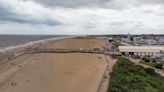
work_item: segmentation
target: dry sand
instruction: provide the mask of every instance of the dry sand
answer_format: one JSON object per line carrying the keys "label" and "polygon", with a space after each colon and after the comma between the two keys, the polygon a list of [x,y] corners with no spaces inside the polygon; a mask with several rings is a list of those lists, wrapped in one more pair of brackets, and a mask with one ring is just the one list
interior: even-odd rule
{"label": "dry sand", "polygon": [[[0,92],[96,92],[103,75],[107,65],[106,60],[104,55],[97,54],[77,53],[58,54],[52,53],[41,53],[39,54],[35,54],[25,55],[4,64],[0,65]],[[43,47],[52,48],[56,47],[65,48],[82,48],[80,47],[87,48],[95,48],[103,46],[103,42],[99,40],[91,39],[68,39],[70,40],[66,40],[55,42],[52,41]]]}
{"label": "dry sand", "polygon": [[[49,48],[72,48],[70,49],[79,48],[99,48],[103,46],[104,44],[105,43],[101,40],[99,39],[95,39],[87,38],[89,39],[85,38],[73,38],[71,39],[58,41],[51,41],[47,44],[45,46],[41,46],[43,47],[46,48],[44,47]],[[57,45],[56,43],[57,42]]]}

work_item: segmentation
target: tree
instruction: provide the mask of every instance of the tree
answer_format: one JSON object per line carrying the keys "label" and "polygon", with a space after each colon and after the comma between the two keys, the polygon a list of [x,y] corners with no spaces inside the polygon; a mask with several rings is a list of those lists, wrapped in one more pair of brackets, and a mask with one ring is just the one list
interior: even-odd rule
{"label": "tree", "polygon": [[147,58],[143,58],[143,59],[145,62],[149,62],[151,61]]}
{"label": "tree", "polygon": [[155,74],[155,70],[151,68],[145,68],[146,73],[154,75]]}
{"label": "tree", "polygon": [[155,66],[156,68],[163,69],[163,64],[159,63],[158,62]]}

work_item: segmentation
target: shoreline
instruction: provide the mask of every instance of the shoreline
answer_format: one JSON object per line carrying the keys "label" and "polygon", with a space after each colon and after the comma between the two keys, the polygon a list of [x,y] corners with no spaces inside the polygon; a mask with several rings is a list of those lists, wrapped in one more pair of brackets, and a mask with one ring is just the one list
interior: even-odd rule
{"label": "shoreline", "polygon": [[46,39],[42,40],[32,41],[26,43],[13,46],[6,47],[4,48],[0,48],[0,53],[2,53],[12,50],[22,48],[27,46],[31,46],[41,43],[51,41],[55,40],[53,41],[55,41],[67,39],[77,37],[75,36],[71,36],[67,37],[59,37]]}
{"label": "shoreline", "polygon": [[[0,89],[4,92],[30,92],[63,92],[96,92],[99,85],[104,75],[104,71],[106,70],[107,63],[104,55],[102,54],[79,53],[61,53],[63,54],[57,53],[37,53],[35,54],[26,54],[11,60],[10,61],[0,65],[0,80],[1,84]],[[94,48],[94,47],[99,48],[103,46],[103,40],[97,39],[88,39],[84,38],[68,37],[73,39],[62,38],[67,40],[62,40],[58,41],[54,40],[48,40],[51,41],[47,43],[43,46],[38,47],[40,48],[55,48],[59,47],[64,48],[77,48],[81,47]],[[27,88],[30,87],[31,89]]]}

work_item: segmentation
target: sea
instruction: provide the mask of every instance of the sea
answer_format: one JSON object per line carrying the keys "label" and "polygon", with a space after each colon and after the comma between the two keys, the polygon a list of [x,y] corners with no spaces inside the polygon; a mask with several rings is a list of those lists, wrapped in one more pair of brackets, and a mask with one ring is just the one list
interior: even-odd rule
{"label": "sea", "polygon": [[23,45],[24,44],[37,41],[47,39],[56,38],[63,37],[67,37],[63,35],[62,36],[54,35],[0,35],[0,51],[4,51],[10,49],[8,48],[12,48]]}

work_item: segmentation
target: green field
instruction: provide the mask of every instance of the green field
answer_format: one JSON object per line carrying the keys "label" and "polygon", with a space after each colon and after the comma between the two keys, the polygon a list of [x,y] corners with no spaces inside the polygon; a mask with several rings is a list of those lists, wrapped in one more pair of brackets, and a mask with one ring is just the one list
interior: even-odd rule
{"label": "green field", "polygon": [[118,60],[118,62],[114,65],[113,72],[111,74],[110,84],[109,87],[108,92],[164,92],[164,77],[162,77],[154,72],[153,69],[144,69],[143,67],[136,65],[135,66],[132,62],[125,58],[118,56],[113,55],[113,58],[117,58]]}

